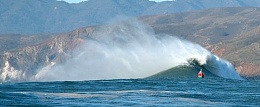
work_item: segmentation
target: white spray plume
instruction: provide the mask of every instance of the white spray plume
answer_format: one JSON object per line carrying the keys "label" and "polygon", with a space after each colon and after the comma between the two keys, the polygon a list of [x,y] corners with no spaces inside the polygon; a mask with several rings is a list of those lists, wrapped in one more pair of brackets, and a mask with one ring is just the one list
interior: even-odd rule
{"label": "white spray plume", "polygon": [[36,79],[42,81],[65,80],[86,80],[109,79],[119,79],[142,78],[147,77],[167,69],[180,65],[186,64],[188,60],[192,58],[198,60],[201,65],[206,64],[207,60],[212,54],[205,49],[198,45],[184,40],[181,40],[175,37],[166,35],[156,35],[150,27],[143,24],[137,21],[131,21],[122,23],[109,25],[100,27],[100,29],[95,32],[93,38],[89,39],[86,39],[86,43],[83,47],[83,50],[76,55],[73,59],[69,60],[66,64],[57,66],[50,69],[46,71],[46,68],[43,73],[43,71],[38,73]]}

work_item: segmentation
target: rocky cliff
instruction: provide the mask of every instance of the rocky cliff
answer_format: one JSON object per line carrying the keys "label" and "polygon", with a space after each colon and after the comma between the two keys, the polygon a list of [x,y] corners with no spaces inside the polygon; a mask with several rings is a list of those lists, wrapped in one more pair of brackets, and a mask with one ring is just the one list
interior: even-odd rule
{"label": "rocky cliff", "polygon": [[[42,69],[44,67],[48,66],[52,66],[56,64],[64,63],[66,60],[70,58],[74,50],[85,41],[81,38],[83,38],[83,35],[79,34],[84,31],[75,30],[75,31],[54,36],[43,42],[35,45],[31,45],[27,46],[21,48],[3,52],[0,56],[0,72],[1,76],[0,81],[19,80],[30,80],[32,76],[36,74],[38,70]],[[84,33],[84,36],[89,36],[88,35],[88,33]],[[88,30],[89,28],[85,29]]]}

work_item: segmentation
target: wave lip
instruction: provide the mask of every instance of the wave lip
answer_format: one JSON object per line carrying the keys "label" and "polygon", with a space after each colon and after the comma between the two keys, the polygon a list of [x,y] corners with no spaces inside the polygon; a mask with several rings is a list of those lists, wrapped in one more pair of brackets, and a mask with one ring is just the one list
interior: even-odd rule
{"label": "wave lip", "polygon": [[244,80],[236,71],[234,67],[231,63],[226,60],[220,58],[215,55],[211,54],[212,55],[208,56],[206,64],[202,65],[203,67],[212,73],[216,75],[224,78],[233,79]]}

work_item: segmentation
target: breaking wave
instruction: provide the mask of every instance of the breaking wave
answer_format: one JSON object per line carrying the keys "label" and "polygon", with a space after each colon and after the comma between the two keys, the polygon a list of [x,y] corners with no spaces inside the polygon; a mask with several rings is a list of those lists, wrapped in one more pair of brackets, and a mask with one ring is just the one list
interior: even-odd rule
{"label": "breaking wave", "polygon": [[182,65],[189,65],[191,59],[195,59],[198,65],[206,69],[213,74],[224,78],[237,79],[242,79],[237,73],[231,63],[214,55],[199,45],[167,35],[156,35],[150,27],[136,21],[134,22],[126,22],[118,24],[102,26],[94,34],[93,38],[86,38],[85,42],[86,44],[82,47],[82,51],[78,52],[75,57],[68,61],[67,63],[39,71],[32,79],[37,81],[78,80],[87,80],[110,79],[124,79],[145,78],[171,68]]}
{"label": "breaking wave", "polygon": [[197,78],[197,73],[201,70],[203,71],[206,76],[206,78],[209,77],[215,77],[217,76],[230,79],[234,79],[243,80],[243,78],[238,75],[234,68],[232,64],[227,61],[223,59],[221,59],[214,55],[209,55],[209,56],[206,63],[202,65],[198,63],[197,59],[190,59],[189,64],[184,65],[180,65],[166,70],[158,73],[151,76],[147,77],[147,79],[159,79],[166,78],[164,79],[179,78],[183,78],[187,77],[189,78],[194,77],[192,78]]}

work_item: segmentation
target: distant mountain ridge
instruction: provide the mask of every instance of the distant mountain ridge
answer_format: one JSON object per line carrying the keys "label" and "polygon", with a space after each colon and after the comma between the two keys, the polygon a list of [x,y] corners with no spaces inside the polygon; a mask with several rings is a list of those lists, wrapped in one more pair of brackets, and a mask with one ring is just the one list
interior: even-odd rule
{"label": "distant mountain ridge", "polygon": [[118,16],[128,16],[133,17],[147,15],[163,14],[176,13],[196,10],[200,10],[209,8],[224,7],[260,7],[260,0],[180,0],[160,2],[155,2],[147,0],[90,0],[76,4],[70,4],[62,1],[50,0],[0,0],[0,34],[39,34],[54,33],[67,32],[75,29],[80,27],[91,26],[102,24],[110,21],[114,18]]}

